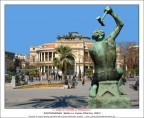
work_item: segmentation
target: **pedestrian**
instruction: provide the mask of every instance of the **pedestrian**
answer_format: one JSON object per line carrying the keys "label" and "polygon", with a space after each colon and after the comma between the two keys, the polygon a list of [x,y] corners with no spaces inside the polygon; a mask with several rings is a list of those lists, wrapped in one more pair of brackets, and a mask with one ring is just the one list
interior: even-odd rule
{"label": "pedestrian", "polygon": [[83,75],[82,80],[82,85],[86,84],[85,83],[85,75]]}
{"label": "pedestrian", "polygon": [[36,74],[36,75],[37,80],[41,81],[40,80],[39,74]]}
{"label": "pedestrian", "polygon": [[33,78],[34,78],[32,74],[31,75],[31,82],[33,82]]}
{"label": "pedestrian", "polygon": [[77,73],[75,72],[74,76],[72,77],[75,78],[76,78]]}
{"label": "pedestrian", "polygon": [[61,79],[61,77],[58,73],[58,77],[60,81]]}
{"label": "pedestrian", "polygon": [[72,87],[72,81],[70,75],[68,78],[68,89],[71,89]]}
{"label": "pedestrian", "polygon": [[139,79],[137,79],[134,86],[134,90],[139,90]]}
{"label": "pedestrian", "polygon": [[72,79],[72,88],[75,88],[76,82],[76,80],[74,76]]}
{"label": "pedestrian", "polygon": [[62,71],[59,71],[58,74],[59,80],[62,80]]}
{"label": "pedestrian", "polygon": [[54,81],[56,80],[55,71],[53,71],[53,75]]}
{"label": "pedestrian", "polygon": [[48,83],[51,83],[51,75],[49,75],[48,78]]}

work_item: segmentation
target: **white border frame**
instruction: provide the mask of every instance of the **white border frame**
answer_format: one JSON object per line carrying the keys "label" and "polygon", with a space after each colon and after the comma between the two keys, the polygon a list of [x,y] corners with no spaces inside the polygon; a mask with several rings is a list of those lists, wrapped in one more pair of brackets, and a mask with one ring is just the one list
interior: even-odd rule
{"label": "white border frame", "polygon": [[[144,107],[143,100],[143,77],[143,36],[143,13],[143,1],[102,1],[61,1],[1,1],[1,45],[1,64],[0,62],[1,68],[1,79],[0,77],[1,84],[1,117],[22,117],[39,116],[43,116],[45,115],[44,112],[51,111],[51,112],[55,110],[49,109],[51,110],[45,109],[6,109],[4,108],[4,104],[5,100],[3,99],[4,97],[4,63],[5,57],[4,59],[5,51],[4,43],[5,35],[5,29],[4,25],[5,23],[5,19],[4,15],[5,11],[4,7],[5,5],[20,4],[26,4],[24,5],[33,4],[35,5],[40,4],[38,5],[46,4],[51,5],[49,4],[57,5],[70,4],[77,5],[81,5],[100,4],[102,5],[107,4],[111,4],[109,5],[115,4],[126,5],[124,4],[133,5],[139,5],[139,58],[140,70],[140,74],[139,79],[140,77],[139,100],[139,109],[92,109],[89,111],[94,112],[99,112],[104,116],[126,117],[136,118],[141,117],[143,117],[143,105]],[[47,114],[50,115],[54,115],[52,114]],[[57,115],[59,116],[58,113]],[[85,116],[84,114],[83,116]]]}

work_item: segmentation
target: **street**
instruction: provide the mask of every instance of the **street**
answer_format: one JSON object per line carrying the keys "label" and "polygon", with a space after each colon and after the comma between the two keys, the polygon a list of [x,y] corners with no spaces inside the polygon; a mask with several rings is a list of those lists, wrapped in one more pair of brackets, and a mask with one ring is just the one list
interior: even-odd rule
{"label": "street", "polygon": [[[36,88],[18,89],[13,89],[13,88],[9,86],[5,86],[5,108],[8,109],[41,109],[50,108],[48,109],[57,108],[87,108],[88,103],[87,101],[89,93],[90,83],[91,82],[87,80],[84,86],[82,85],[81,81],[78,81],[78,85],[73,89],[67,89],[49,88]],[[136,82],[134,81],[126,81],[128,82],[124,85],[122,85],[122,87],[124,91],[131,100],[131,104],[132,104],[131,108],[138,108],[139,106],[139,91],[135,91],[129,87],[130,84],[134,84]]]}

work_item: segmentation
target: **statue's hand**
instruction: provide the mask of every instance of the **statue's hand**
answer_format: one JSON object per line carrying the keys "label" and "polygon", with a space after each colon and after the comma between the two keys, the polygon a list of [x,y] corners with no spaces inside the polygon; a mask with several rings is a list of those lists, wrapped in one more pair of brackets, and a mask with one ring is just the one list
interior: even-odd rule
{"label": "statue's hand", "polygon": [[107,10],[107,14],[111,14],[113,11],[111,7],[110,6],[106,6],[106,8],[104,10],[105,13]]}

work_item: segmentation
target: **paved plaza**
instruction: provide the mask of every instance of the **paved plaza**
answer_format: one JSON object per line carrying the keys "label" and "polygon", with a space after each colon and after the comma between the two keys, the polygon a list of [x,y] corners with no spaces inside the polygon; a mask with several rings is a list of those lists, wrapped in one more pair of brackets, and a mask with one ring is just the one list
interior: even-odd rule
{"label": "paved plaza", "polygon": [[[82,81],[78,81],[78,85],[73,89],[67,89],[49,88],[36,88],[18,89],[14,89],[10,86],[5,86],[5,108],[8,109],[40,109],[51,108],[49,109],[56,108],[87,108],[88,104],[87,100],[88,98],[89,89],[91,84],[90,81],[86,81],[85,85],[83,86],[81,82]],[[122,85],[123,90],[124,90],[127,95],[131,100],[131,108],[139,108],[139,91],[136,91],[130,88],[129,85],[135,83],[135,81],[126,81],[128,82],[124,85]],[[35,83],[39,83],[37,80]]]}

